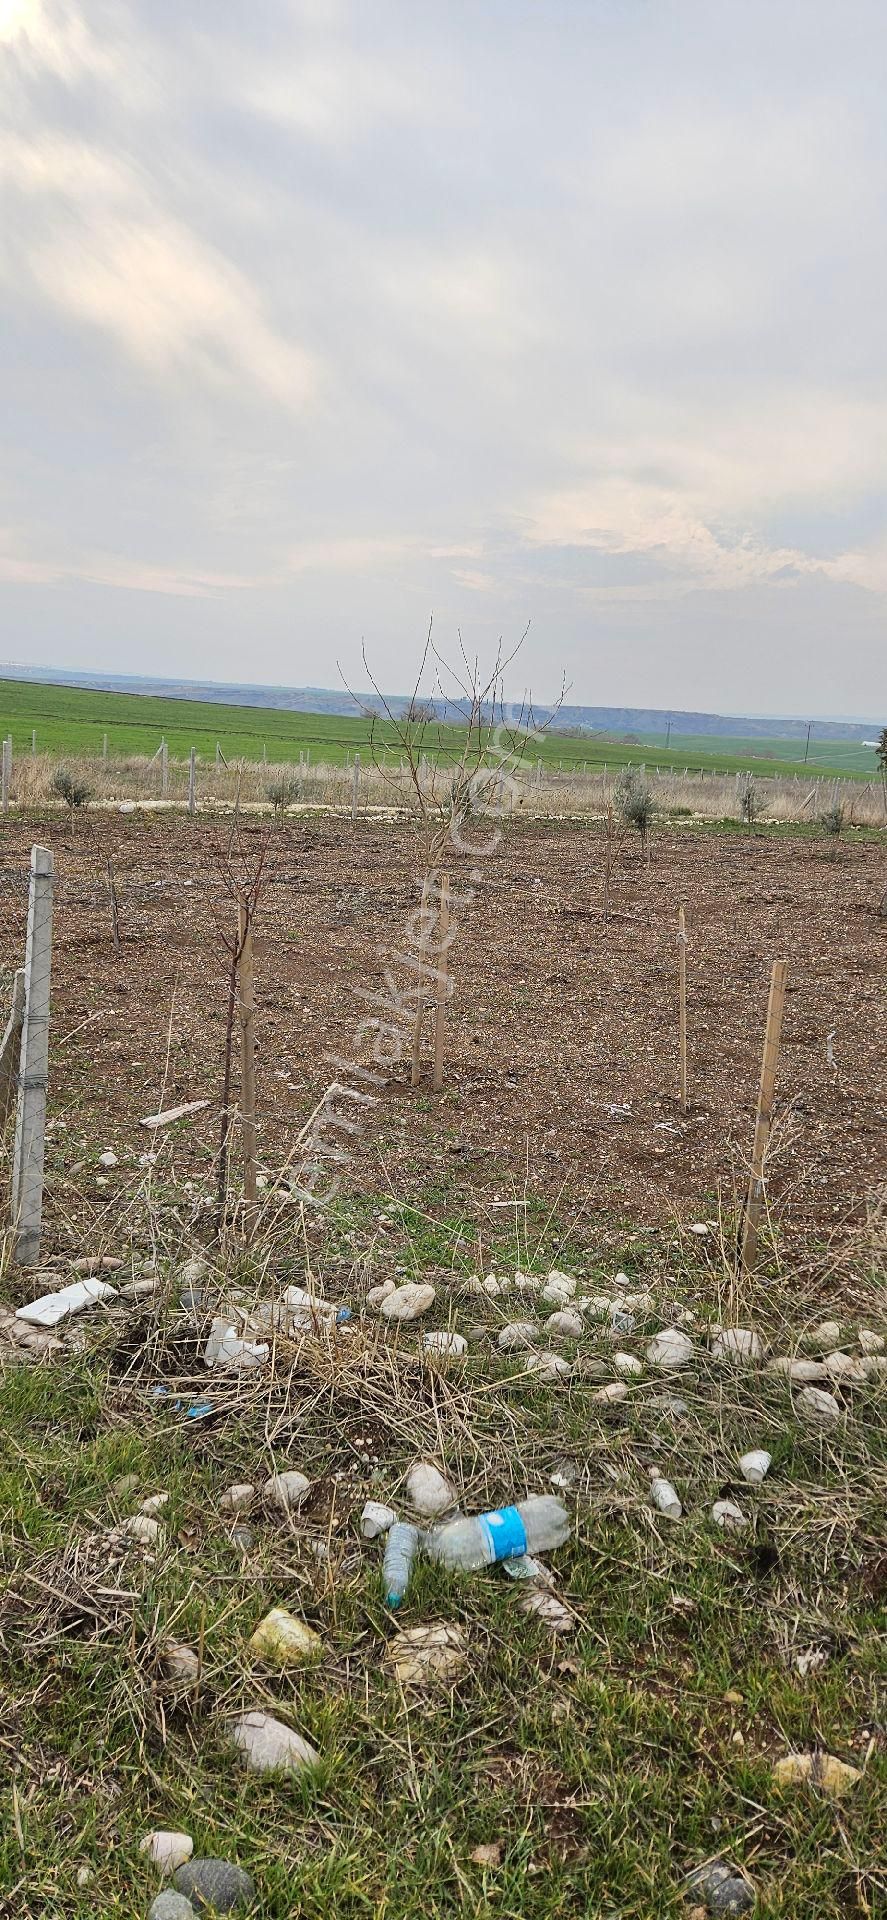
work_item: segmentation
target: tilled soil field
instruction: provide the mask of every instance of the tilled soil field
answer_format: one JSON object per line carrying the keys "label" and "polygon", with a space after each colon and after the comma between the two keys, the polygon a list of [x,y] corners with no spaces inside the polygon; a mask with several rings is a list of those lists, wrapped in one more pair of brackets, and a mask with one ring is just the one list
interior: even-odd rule
{"label": "tilled soil field", "polygon": [[[852,1226],[887,1179],[887,926],[876,911],[884,887],[885,845],[853,840],[837,860],[811,839],[668,828],[655,832],[649,865],[634,847],[621,852],[603,915],[603,828],[517,822],[491,857],[449,856],[455,903],[444,1093],[430,1092],[431,1017],[425,1034],[423,1085],[409,1088],[409,1037],[376,1106],[353,1106],[359,1131],[340,1135],[342,1190],[457,1196],[465,1215],[524,1191],[642,1226],[705,1214],[719,1189],[730,1204],[750,1151],[771,961],[784,956],[789,972],[769,1194],[786,1231],[819,1237]],[[100,1234],[102,1216],[143,1173],[138,1158],[163,1139],[164,1177],[191,1199],[211,1190],[218,1140],[233,908],[228,882],[230,825],[166,815],[91,813],[63,827],[58,815],[4,823],[0,848],[2,991],[24,956],[30,843],[51,844],[58,874],[53,959],[48,1239]],[[233,868],[251,871],[266,849],[255,940],[260,1163],[271,1172],[282,1165],[330,1080],[365,1087],[354,1067],[372,1065],[373,1015],[399,1026],[383,1004],[412,989],[408,927],[419,901],[421,856],[409,826],[318,817],[274,828],[245,824],[236,839]],[[687,903],[691,1111],[684,1117],[678,1102],[676,921],[679,904]],[[145,1114],[199,1098],[210,1107],[155,1140],[138,1124]],[[119,903],[120,949],[113,942],[106,861],[111,860]],[[102,1170],[97,1156],[111,1148],[119,1165]]]}

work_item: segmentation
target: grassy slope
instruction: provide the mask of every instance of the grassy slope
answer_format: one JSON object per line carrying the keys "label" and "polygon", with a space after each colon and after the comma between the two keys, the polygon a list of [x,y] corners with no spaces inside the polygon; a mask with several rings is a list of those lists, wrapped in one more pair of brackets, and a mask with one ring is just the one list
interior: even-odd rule
{"label": "grassy slope", "polygon": [[[111,693],[6,680],[0,682],[0,733],[12,733],[14,753],[29,752],[34,728],[39,752],[61,755],[101,753],[103,733],[108,732],[110,750],[114,755],[153,754],[163,734],[173,758],[187,759],[192,744],[205,761],[213,758],[218,740],[228,760],[261,760],[265,746],[270,762],[298,761],[299,752],[310,748],[312,759],[338,763],[356,749],[368,750],[371,728],[366,720]],[[533,748],[546,762],[578,767],[615,766],[645,758],[662,767],[692,767],[733,772],[751,768],[763,773],[800,771],[804,743],[683,738],[666,751],[663,745],[637,746],[551,734]],[[875,758],[853,743],[811,743],[808,774],[875,775]],[[442,752],[458,752],[460,735],[455,728],[431,729],[424,743],[430,753],[439,737]],[[394,743],[390,725],[377,724],[376,744]]]}
{"label": "grassy slope", "polygon": [[[718,1851],[746,1864],[757,1883],[762,1920],[820,1920],[880,1913],[878,1812],[885,1758],[876,1738],[860,1789],[838,1808],[810,1790],[786,1799],[770,1783],[771,1761],[788,1748],[821,1745],[860,1765],[879,1717],[876,1680],[883,1653],[883,1514],[876,1481],[884,1428],[872,1405],[827,1442],[792,1422],[785,1385],[755,1371],[723,1381],[712,1368],[680,1383],[691,1413],[678,1427],[639,1389],[625,1419],[594,1407],[587,1388],[516,1390],[505,1383],[519,1363],[476,1348],[451,1390],[405,1371],[400,1399],[370,1369],[351,1378],[320,1360],[281,1394],[246,1393],[239,1407],[202,1433],[149,1410],[142,1376],[100,1339],[96,1351],[54,1369],[13,1369],[4,1383],[0,1493],[6,1570],[34,1567],[52,1588],[49,1554],[120,1517],[111,1483],[134,1471],[144,1492],[169,1488],[173,1551],[119,1583],[139,1590],[132,1630],[94,1638],[88,1630],[42,1639],[57,1608],[47,1591],[27,1586],[22,1610],[0,1609],[2,1742],[20,1761],[14,1807],[7,1774],[5,1837],[0,1845],[0,1914],[40,1920],[126,1920],[145,1912],[156,1882],[136,1851],[149,1826],[184,1826],[201,1850],[236,1858],[257,1876],[263,1920],[366,1920],[448,1916],[599,1916],[644,1920],[682,1913],[681,1873]],[[403,1696],[381,1661],[394,1627],[380,1608],[378,1548],[360,1546],[354,1519],[367,1493],[386,1498],[417,1451],[437,1449],[478,1501],[540,1487],[564,1455],[580,1463],[574,1542],[551,1558],[579,1627],[574,1639],[554,1640],[516,1609],[515,1588],[500,1574],[462,1582],[422,1566],[400,1621],[459,1620],[468,1636],[470,1671],[452,1692]],[[312,1525],[331,1541],[334,1578],[302,1556],[285,1526],[257,1517],[255,1551],[243,1565],[214,1509],[231,1480],[261,1479],[273,1463],[331,1477]],[[225,1714],[255,1703],[278,1709],[322,1750],[322,1769],[301,1785],[244,1778],[220,1737]],[[321,1631],[327,1649],[319,1669],[287,1679],[250,1669],[244,1641],[270,1604],[287,1604]],[[755,1524],[745,1538],[720,1535],[707,1516],[738,1452],[752,1443],[772,1445],[775,1466],[762,1490],[739,1495]],[[420,1271],[451,1260],[462,1222],[402,1208],[384,1251]],[[157,1642],[169,1634],[204,1648],[200,1697],[183,1703],[158,1692]],[[679,1525],[651,1518],[641,1487],[650,1460],[677,1481],[688,1511]],[[784,1656],[788,1645],[828,1644],[829,1664],[803,1682]],[[373,1208],[341,1218],[342,1250],[349,1259],[370,1242]],[[679,1285],[710,1312],[712,1277],[695,1253]],[[632,1238],[621,1259],[656,1278],[664,1255]],[[576,1250],[540,1228],[537,1260],[571,1266]],[[497,1302],[470,1300],[457,1316],[502,1324]],[[472,1864],[471,1849],[499,1840],[501,1867]],[[592,1287],[614,1271],[585,1254],[583,1269]],[[87,1863],[94,1879],[80,1892],[75,1872]],[[449,1305],[441,1295],[433,1322],[445,1325]],[[780,1315],[771,1286],[765,1313]]]}

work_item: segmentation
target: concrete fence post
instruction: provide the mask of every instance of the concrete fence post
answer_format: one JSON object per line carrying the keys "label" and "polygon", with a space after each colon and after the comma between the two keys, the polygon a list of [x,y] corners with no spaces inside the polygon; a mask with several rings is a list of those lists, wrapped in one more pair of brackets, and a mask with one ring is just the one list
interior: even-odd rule
{"label": "concrete fence post", "polygon": [[32,847],[25,967],[25,1005],[22,1031],[12,1185],[12,1215],[15,1238],[14,1257],[22,1265],[33,1265],[39,1261],[42,1215],[46,1101],[48,1071],[53,883],[53,855],[47,847]]}

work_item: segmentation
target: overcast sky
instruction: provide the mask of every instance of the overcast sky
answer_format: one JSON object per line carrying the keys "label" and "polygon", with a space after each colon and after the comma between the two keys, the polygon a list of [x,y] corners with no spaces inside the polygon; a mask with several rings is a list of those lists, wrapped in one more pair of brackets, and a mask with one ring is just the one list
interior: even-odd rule
{"label": "overcast sky", "polygon": [[443,652],[513,640],[531,620],[520,676],[545,700],[566,672],[574,701],[887,718],[887,14],[876,0],[250,0],[0,0],[0,355],[4,394],[0,491],[0,655],[4,660],[216,679],[336,685],[336,661],[360,685],[360,639],[387,689],[407,686],[431,612]]}

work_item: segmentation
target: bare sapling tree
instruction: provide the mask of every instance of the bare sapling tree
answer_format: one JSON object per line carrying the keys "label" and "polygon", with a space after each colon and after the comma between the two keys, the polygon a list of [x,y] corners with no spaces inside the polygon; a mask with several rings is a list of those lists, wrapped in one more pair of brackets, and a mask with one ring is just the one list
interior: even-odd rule
{"label": "bare sapling tree", "polygon": [[752,833],[755,821],[758,817],[761,809],[758,788],[753,774],[749,772],[737,777],[737,799],[740,819],[745,822],[748,834]]}
{"label": "bare sapling tree", "polygon": [[[241,818],[236,812],[227,841],[215,844],[213,866],[218,888],[218,900],[210,889],[210,902],[220,949],[226,958],[227,987],[219,1148],[217,1161],[216,1222],[220,1237],[224,1231],[228,1210],[228,1191],[231,1137],[234,1117],[232,1093],[234,1044],[241,968],[247,946],[251,956],[252,936],[263,891],[269,879],[270,827],[257,834],[244,829]],[[241,1088],[241,1121],[245,1118],[254,1136],[255,1124],[254,1097],[250,1095],[251,1112],[244,1116],[244,1092]]]}
{"label": "bare sapling tree", "polygon": [[637,831],[640,837],[642,853],[649,859],[649,834],[655,815],[655,801],[643,768],[628,765],[621,773],[616,783],[615,794],[618,807],[623,822]]}

